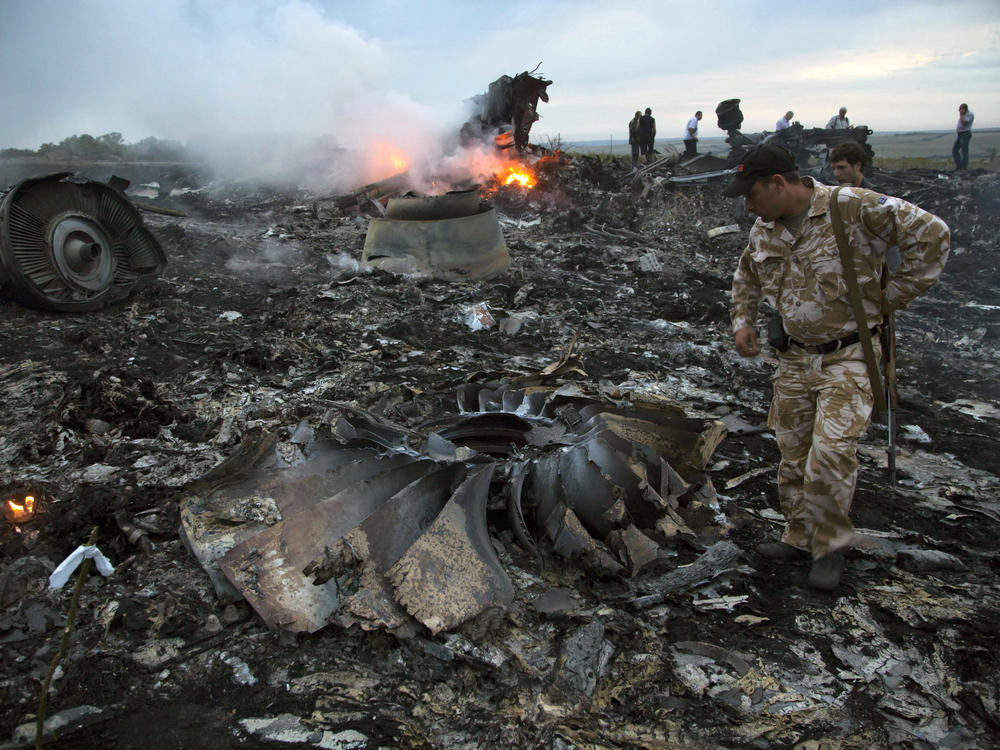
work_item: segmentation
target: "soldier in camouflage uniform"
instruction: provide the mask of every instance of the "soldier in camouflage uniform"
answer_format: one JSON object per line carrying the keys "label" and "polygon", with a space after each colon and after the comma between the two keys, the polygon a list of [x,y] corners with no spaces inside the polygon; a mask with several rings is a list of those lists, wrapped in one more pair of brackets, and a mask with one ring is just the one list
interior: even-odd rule
{"label": "soldier in camouflage uniform", "polygon": [[[781,314],[790,341],[787,351],[780,353],[769,417],[782,457],[778,472],[779,501],[786,523],[781,542],[761,544],[758,552],[778,559],[813,558],[808,583],[817,588],[836,588],[844,565],[842,550],[852,543],[854,531],[849,516],[857,474],[856,442],[866,429],[874,401],[830,216],[832,189],[807,177],[799,177],[793,155],[781,146],[763,145],[747,154],[731,184],[722,192],[729,197],[745,195],[747,209],[758,215],[734,276],[732,319],[736,349],[742,357],[754,356],[760,352],[754,327],[761,297]],[[938,280],[950,248],[950,230],[941,219],[907,202],[859,188],[842,188],[838,199],[848,241],[853,248],[866,321],[878,356],[878,328],[887,313],[904,308]],[[882,289],[887,247],[898,245],[902,258],[901,266]]]}

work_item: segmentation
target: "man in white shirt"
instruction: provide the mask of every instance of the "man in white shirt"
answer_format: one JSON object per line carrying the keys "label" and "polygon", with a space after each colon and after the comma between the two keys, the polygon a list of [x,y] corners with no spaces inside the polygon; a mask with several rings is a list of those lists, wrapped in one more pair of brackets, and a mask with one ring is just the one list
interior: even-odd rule
{"label": "man in white shirt", "polygon": [[849,120],[846,115],[847,111],[847,107],[841,107],[838,115],[831,117],[826,126],[827,129],[846,129],[850,128]]}
{"label": "man in white shirt", "polygon": [[968,104],[962,103],[959,107],[959,117],[956,129],[956,140],[953,146],[952,154],[956,165],[956,170],[964,170],[968,168],[969,146],[971,138],[971,129],[974,117],[973,113],[968,110]]}
{"label": "man in white shirt", "polygon": [[777,120],[775,130],[777,132],[781,131],[791,126],[792,119],[795,114],[791,111],[787,111],[783,117]]}
{"label": "man in white shirt", "polygon": [[683,139],[685,146],[685,156],[693,156],[697,155],[697,143],[698,125],[703,116],[702,111],[697,111],[688,121],[685,128]]}

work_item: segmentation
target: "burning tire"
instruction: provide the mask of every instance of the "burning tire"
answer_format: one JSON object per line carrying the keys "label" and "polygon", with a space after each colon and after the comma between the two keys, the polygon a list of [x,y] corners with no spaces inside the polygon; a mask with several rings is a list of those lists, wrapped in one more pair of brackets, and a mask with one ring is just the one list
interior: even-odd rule
{"label": "burning tire", "polygon": [[63,312],[95,310],[123,299],[161,272],[166,263],[166,257],[158,241],[145,227],[137,209],[126,199],[106,184],[72,176],[66,172],[20,181],[0,201],[0,292],[28,307]]}

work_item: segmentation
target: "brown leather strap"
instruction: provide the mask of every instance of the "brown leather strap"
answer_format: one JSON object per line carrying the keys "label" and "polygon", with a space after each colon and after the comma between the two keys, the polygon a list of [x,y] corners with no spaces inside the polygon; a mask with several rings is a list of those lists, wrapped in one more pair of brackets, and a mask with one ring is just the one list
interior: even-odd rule
{"label": "brown leather strap", "polygon": [[838,201],[838,197],[841,187],[833,190],[830,201],[831,216],[833,231],[837,242],[852,307],[872,389],[875,409],[880,413],[885,413],[887,404],[877,360],[876,360],[856,274],[853,251],[846,238]]}

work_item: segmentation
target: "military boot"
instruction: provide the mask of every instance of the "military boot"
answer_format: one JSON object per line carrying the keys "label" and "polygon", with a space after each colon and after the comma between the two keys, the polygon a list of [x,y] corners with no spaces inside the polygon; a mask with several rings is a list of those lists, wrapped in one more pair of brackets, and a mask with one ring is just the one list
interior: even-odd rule
{"label": "military boot", "polygon": [[808,582],[811,587],[822,590],[833,590],[838,587],[845,565],[845,560],[843,554],[837,550],[813,561],[808,578]]}

